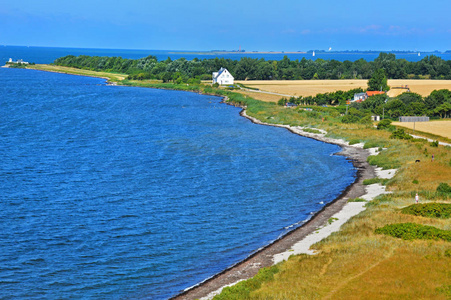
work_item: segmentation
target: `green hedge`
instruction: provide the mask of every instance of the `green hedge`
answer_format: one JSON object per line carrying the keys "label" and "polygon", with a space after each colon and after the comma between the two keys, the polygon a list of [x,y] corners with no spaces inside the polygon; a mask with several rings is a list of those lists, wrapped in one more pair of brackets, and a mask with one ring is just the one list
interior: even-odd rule
{"label": "green hedge", "polygon": [[436,190],[437,193],[445,195],[451,195],[451,186],[450,186],[446,183],[440,183]]}
{"label": "green hedge", "polygon": [[396,224],[391,224],[375,230],[375,234],[383,234],[398,238],[401,238],[405,240],[423,239],[428,240],[442,240],[451,242],[451,231],[447,230],[442,230],[432,226],[423,225],[412,223],[400,223]]}
{"label": "green hedge", "polygon": [[403,214],[409,214],[413,215],[434,218],[442,218],[446,219],[451,217],[451,204],[445,203],[428,203],[426,204],[416,204],[406,207],[401,210]]}

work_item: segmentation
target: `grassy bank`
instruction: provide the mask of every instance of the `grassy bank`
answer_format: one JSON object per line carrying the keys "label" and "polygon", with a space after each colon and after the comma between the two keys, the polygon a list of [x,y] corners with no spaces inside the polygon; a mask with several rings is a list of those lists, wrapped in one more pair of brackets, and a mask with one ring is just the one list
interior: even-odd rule
{"label": "grassy bank", "polygon": [[[415,192],[420,194],[420,202],[451,202],[450,194],[442,194],[436,191],[441,182],[451,183],[451,149],[443,147],[431,147],[429,143],[400,141],[389,139],[389,133],[360,125],[340,126],[333,122],[318,126],[331,131],[334,136],[360,140],[366,143],[375,143],[387,148],[370,161],[387,168],[399,168],[397,175],[386,183],[393,194],[381,196],[368,204],[367,210],[352,219],[338,232],[312,247],[320,253],[314,256],[305,255],[293,256],[286,262],[277,265],[277,271],[272,278],[262,280],[256,283],[257,277],[249,282],[245,281],[226,289],[217,299],[378,299],[382,298],[399,299],[449,299],[451,295],[451,242],[439,239],[426,240],[418,239],[406,240],[376,233],[376,230],[389,224],[404,223],[413,223],[432,227],[451,233],[451,220],[409,215],[402,213],[401,209],[414,203]],[[431,157],[432,153],[440,159],[432,162]]]}
{"label": "grassy bank", "polygon": [[377,229],[390,224],[402,224],[411,223],[433,227],[443,232],[451,232],[451,218],[434,218],[403,213],[401,209],[414,203],[414,194],[419,193],[421,203],[438,202],[451,203],[451,193],[436,191],[441,183],[451,184],[451,148],[440,146],[436,147],[425,141],[390,139],[391,132],[374,128],[372,124],[342,124],[340,114],[336,109],[327,107],[312,107],[312,111],[308,111],[303,108],[286,108],[270,103],[261,102],[244,95],[206,85],[166,84],[154,81],[127,81],[122,74],[113,74],[57,67],[58,69],[38,65],[32,68],[43,70],[106,78],[110,81],[125,85],[190,91],[227,97],[230,103],[247,107],[247,114],[267,123],[326,129],[330,137],[341,138],[354,143],[363,143],[368,147],[377,147],[381,150],[379,156],[370,156],[369,163],[388,169],[397,167],[398,171],[394,178],[383,182],[393,194],[380,196],[367,204],[367,209],[344,225],[341,230],[315,245],[318,254],[313,256],[304,255],[292,256],[288,261],[271,268],[263,269],[259,276],[225,289],[216,299],[374,299],[382,298],[399,299],[409,298],[440,299],[451,299],[451,242],[443,239],[404,239],[378,233]]}
{"label": "grassy bank", "polygon": [[[451,149],[447,147],[436,147],[425,141],[410,141],[390,139],[391,132],[376,129],[370,125],[350,124],[342,124],[334,111],[320,108],[317,112],[307,112],[294,109],[272,108],[254,112],[254,116],[270,123],[280,123],[315,127],[327,130],[329,136],[340,138],[350,141],[364,143],[368,146],[386,148],[380,154],[369,158],[370,163],[387,169],[399,168],[397,175],[386,183],[388,188],[394,194],[381,196],[368,204],[367,210],[352,219],[338,232],[313,247],[320,252],[316,256],[301,255],[292,257],[289,261],[277,265],[278,272],[271,278],[258,283],[244,281],[233,287],[227,288],[217,299],[238,299],[370,299],[386,298],[401,299],[407,298],[442,299],[451,299],[451,242],[443,240],[404,240],[376,233],[376,229],[395,223],[414,223],[432,227],[451,233],[451,219],[435,219],[401,214],[400,209],[413,203],[415,194],[419,192],[420,202],[451,202],[450,195],[437,193],[436,189],[442,182],[451,184]],[[432,162],[432,154],[436,158]]]}
{"label": "grassy bank", "polygon": [[43,64],[37,64],[35,65],[31,65],[26,67],[27,69],[31,69],[45,71],[61,73],[68,74],[85,76],[94,77],[104,78],[111,82],[119,83],[128,76],[124,74],[113,73],[107,72],[99,72],[81,69],[71,68],[62,66],[58,66]]}

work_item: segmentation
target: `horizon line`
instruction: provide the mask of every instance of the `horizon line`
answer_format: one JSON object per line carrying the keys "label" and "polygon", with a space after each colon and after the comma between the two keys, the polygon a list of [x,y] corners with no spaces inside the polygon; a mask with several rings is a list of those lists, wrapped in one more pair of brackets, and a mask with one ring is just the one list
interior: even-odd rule
{"label": "horizon line", "polygon": [[169,49],[156,49],[134,48],[122,48],[100,47],[90,47],[58,46],[46,46],[24,45],[10,45],[4,44],[0,46],[7,47],[17,47],[50,48],[59,48],[82,49],[97,49],[108,50],[149,51],[166,51],[194,53],[204,52],[209,53],[219,52],[240,53],[250,54],[251,53],[272,53],[279,54],[283,53],[292,54],[297,54],[295,53],[303,54],[311,52],[316,51],[323,53],[351,52],[383,52],[392,53],[409,52],[416,53],[420,52],[431,53],[437,52],[441,53],[450,52],[451,49],[445,50],[420,50],[416,49],[408,50],[398,50],[394,49],[386,50],[382,49],[370,50],[348,49],[342,50],[312,49],[304,50],[237,50],[232,49],[228,50],[224,49],[222,50],[218,49],[202,50],[191,50]]}

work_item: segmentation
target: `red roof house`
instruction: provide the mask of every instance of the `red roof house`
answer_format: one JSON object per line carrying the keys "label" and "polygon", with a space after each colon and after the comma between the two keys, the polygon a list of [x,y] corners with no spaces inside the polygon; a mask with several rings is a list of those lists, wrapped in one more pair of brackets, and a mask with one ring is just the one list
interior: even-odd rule
{"label": "red roof house", "polygon": [[373,95],[385,94],[385,92],[383,91],[367,91],[366,93],[368,97],[375,96]]}

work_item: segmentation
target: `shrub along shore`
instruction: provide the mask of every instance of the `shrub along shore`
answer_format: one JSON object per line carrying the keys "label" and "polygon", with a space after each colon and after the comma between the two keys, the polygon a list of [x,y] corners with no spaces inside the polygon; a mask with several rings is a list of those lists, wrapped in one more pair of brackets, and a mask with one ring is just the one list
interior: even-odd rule
{"label": "shrub along shore", "polygon": [[[327,131],[327,137],[343,139],[352,143],[363,143],[367,148],[379,147],[379,155],[368,157],[368,163],[387,169],[398,168],[396,176],[388,181],[380,180],[392,193],[380,196],[366,204],[366,210],[353,218],[336,232],[312,247],[318,254],[292,256],[288,261],[261,271],[257,277],[225,290],[229,299],[311,299],[332,298],[336,299],[363,298],[410,298],[449,299],[451,295],[451,243],[449,239],[451,228],[451,219],[444,217],[430,217],[432,207],[423,208],[424,212],[412,214],[404,213],[402,209],[415,203],[415,194],[419,195],[420,203],[451,203],[451,148],[428,142],[423,139],[411,139],[386,121],[377,129],[371,121],[357,122],[343,122],[342,113],[338,107],[304,106],[288,108],[272,103],[265,103],[234,92],[196,83],[162,83],[149,80],[120,80],[123,74],[100,73],[91,71],[80,74],[80,70],[53,66],[36,66],[30,68],[89,76],[106,77],[111,81],[124,85],[183,90],[226,97],[227,103],[246,107],[246,114],[268,124],[281,124]],[[442,207],[438,210],[448,210]]]}

